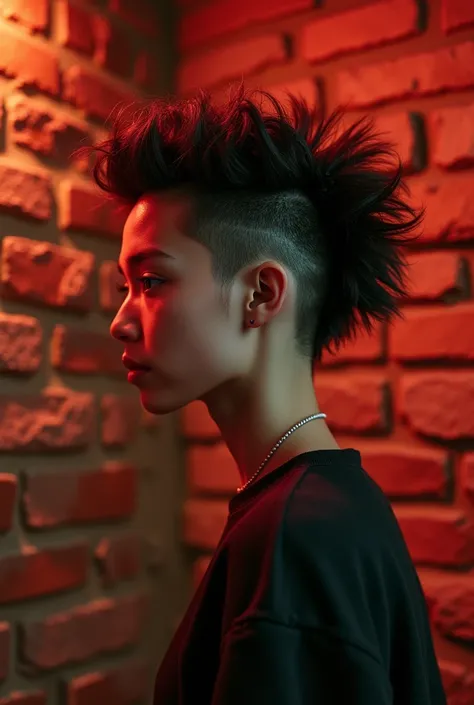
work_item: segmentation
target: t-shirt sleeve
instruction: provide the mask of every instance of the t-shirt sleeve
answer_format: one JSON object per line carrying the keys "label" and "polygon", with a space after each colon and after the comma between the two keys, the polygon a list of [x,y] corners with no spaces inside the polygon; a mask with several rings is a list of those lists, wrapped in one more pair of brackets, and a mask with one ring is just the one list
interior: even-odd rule
{"label": "t-shirt sleeve", "polygon": [[220,666],[213,694],[212,705],[290,705],[391,705],[393,698],[391,686],[388,677],[379,661],[366,650],[341,638],[327,629],[295,628],[265,619],[251,619],[233,627],[226,636],[222,647]]}

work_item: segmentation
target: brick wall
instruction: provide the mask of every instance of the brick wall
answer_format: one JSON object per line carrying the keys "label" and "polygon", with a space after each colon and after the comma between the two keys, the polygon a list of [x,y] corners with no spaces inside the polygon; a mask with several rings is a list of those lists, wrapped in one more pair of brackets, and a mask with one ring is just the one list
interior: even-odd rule
{"label": "brick wall", "polygon": [[151,0],[106,0],[93,2],[60,0],[0,1],[0,705],[130,705],[145,701],[155,667],[173,629],[185,586],[178,548],[179,456],[171,420],[159,426],[141,413],[136,392],[128,387],[120,360],[122,350],[107,334],[111,316],[118,302],[114,284],[122,221],[93,187],[83,162],[69,160],[72,149],[105,135],[104,121],[116,102],[168,89],[168,33]]}
{"label": "brick wall", "polygon": [[[365,1],[327,0],[317,8],[312,0],[217,0],[206,2],[182,0],[178,40],[182,57],[177,72],[177,88],[186,95],[199,86],[208,86],[218,99],[229,82],[245,75],[248,85],[279,91],[282,86],[303,95],[327,112],[340,103],[347,104],[352,116],[370,112],[397,145],[415,198],[427,206],[424,237],[412,254],[412,285],[409,298],[403,302],[407,319],[387,329],[381,325],[372,337],[363,336],[333,359],[325,358],[314,379],[320,405],[341,445],[361,449],[365,467],[391,499],[418,570],[430,609],[433,632],[450,705],[474,703],[474,505],[474,306],[472,281],[474,266],[474,4],[465,0],[432,0],[420,8],[414,0]],[[204,407],[195,402],[182,413],[182,433],[188,440],[187,465],[189,494],[185,507],[185,540],[201,553],[194,566],[197,583],[225,521],[227,499],[239,482],[235,467]]]}

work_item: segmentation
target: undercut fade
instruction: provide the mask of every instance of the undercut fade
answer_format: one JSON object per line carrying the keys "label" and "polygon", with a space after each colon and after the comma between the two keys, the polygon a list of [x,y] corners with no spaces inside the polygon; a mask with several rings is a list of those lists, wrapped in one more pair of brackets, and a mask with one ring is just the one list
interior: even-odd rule
{"label": "undercut fade", "polygon": [[345,342],[354,338],[361,327],[370,333],[376,321],[390,321],[394,316],[403,317],[399,304],[407,292],[407,264],[404,247],[419,237],[416,231],[423,218],[423,209],[416,210],[409,202],[407,185],[402,181],[402,164],[392,145],[376,132],[371,118],[363,117],[347,128],[342,126],[344,111],[341,107],[325,118],[303,100],[289,95],[287,107],[266,91],[248,90],[240,83],[223,104],[215,105],[205,90],[190,99],[151,99],[133,109],[121,108],[112,118],[110,138],[78,151],[96,153],[93,175],[96,183],[116,201],[130,207],[146,193],[183,189],[196,196],[196,222],[192,236],[210,248],[213,272],[225,297],[238,271],[262,258],[275,259],[292,272],[297,282],[296,323],[296,345],[299,353],[313,362],[320,361],[324,349],[333,354]]}

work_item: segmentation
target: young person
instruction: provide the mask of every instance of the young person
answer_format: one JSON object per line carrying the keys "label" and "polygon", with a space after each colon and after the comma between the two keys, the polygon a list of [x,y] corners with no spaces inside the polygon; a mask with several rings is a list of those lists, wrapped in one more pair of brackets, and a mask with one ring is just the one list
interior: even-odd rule
{"label": "young person", "polygon": [[115,117],[110,138],[95,147],[99,156],[93,172],[99,186],[131,208],[125,225],[119,263],[124,298],[110,331],[124,346],[123,361],[146,409],[158,415],[175,411],[195,400],[204,401],[238,467],[242,483],[229,505],[228,522],[209,567],[158,671],[154,705],[446,705],[421,585],[389,501],[362,467],[359,450],[340,447],[314,393],[313,370],[325,349],[331,351],[363,329],[400,314],[398,299],[406,290],[404,247],[414,239],[423,214],[409,205],[396,156],[366,118],[344,128],[341,109],[323,120],[304,102],[291,98],[289,111],[266,92],[249,93],[241,84],[223,106],[215,106],[205,92],[189,100],[153,100],[133,113],[121,111]]}

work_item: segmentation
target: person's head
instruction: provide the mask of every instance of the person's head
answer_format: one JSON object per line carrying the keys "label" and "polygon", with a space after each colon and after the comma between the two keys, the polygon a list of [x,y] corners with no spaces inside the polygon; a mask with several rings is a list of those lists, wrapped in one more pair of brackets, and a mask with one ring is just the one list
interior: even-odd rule
{"label": "person's head", "polygon": [[[396,298],[404,293],[406,260],[401,249],[422,218],[404,198],[406,188],[401,180],[401,165],[391,147],[374,132],[371,122],[366,118],[343,130],[341,109],[324,120],[303,101],[291,98],[288,111],[267,92],[249,92],[241,85],[225,105],[215,106],[205,92],[186,100],[151,100],[134,112],[120,111],[113,120],[111,137],[94,147],[98,154],[93,174],[100,187],[131,209],[124,228],[119,264],[126,297],[111,326],[112,335],[122,341],[127,356],[153,369],[140,382],[142,401],[148,410],[162,413],[179,408],[235,381],[244,383],[270,366],[276,381],[288,369],[306,365],[309,374],[325,349],[331,352],[355,335],[360,326],[370,331],[374,322],[400,314]],[[154,255],[140,261],[140,256],[155,247],[171,256]]]}

